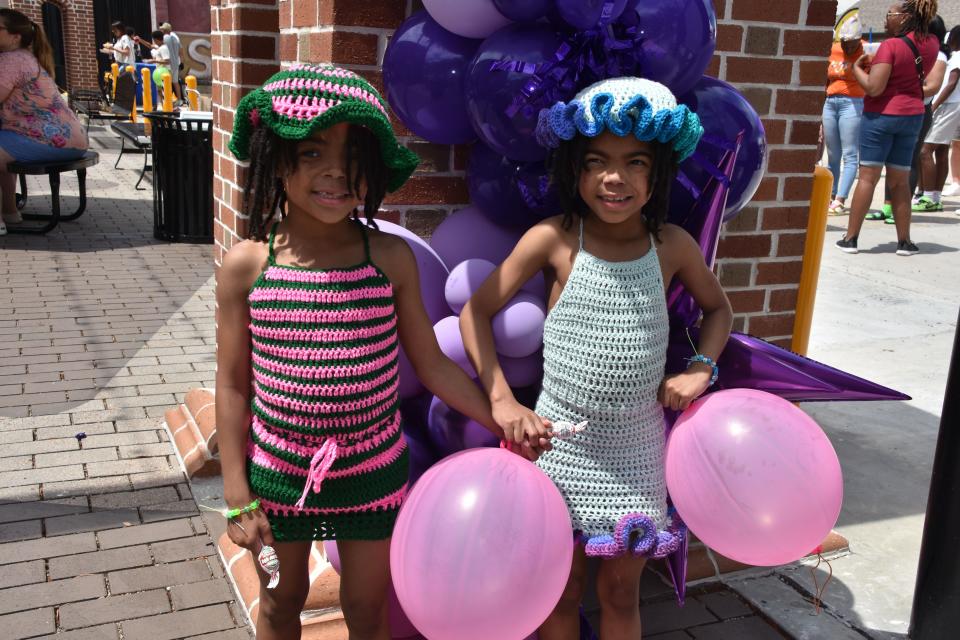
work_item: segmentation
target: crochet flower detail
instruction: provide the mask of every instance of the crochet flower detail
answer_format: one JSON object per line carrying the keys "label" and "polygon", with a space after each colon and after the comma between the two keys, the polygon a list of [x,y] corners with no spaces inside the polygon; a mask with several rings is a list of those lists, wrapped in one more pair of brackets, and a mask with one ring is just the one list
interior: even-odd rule
{"label": "crochet flower detail", "polygon": [[658,531],[655,522],[646,514],[634,513],[623,516],[617,524],[612,535],[606,534],[584,539],[586,555],[612,558],[620,556],[628,552],[635,556],[643,556],[655,558],[663,558],[678,550],[686,535],[686,528],[674,513],[670,526],[666,530]]}

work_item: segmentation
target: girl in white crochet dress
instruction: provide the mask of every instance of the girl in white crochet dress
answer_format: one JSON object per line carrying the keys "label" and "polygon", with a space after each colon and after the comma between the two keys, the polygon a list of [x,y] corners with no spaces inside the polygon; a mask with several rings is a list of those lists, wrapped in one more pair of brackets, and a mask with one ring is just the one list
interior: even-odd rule
{"label": "girl in white crochet dress", "polygon": [[[665,223],[671,186],[679,163],[693,152],[703,132],[699,119],[661,84],[637,78],[614,78],[589,86],[568,103],[558,103],[540,114],[538,141],[553,150],[553,178],[560,188],[565,213],[530,228],[507,259],[479,289],[460,315],[465,346],[491,401],[495,418],[515,440],[546,435],[539,415],[553,421],[588,422],[587,429],[570,439],[557,439],[537,463],[555,483],[567,502],[578,539],[569,582],[556,608],[539,630],[541,640],[578,640],[579,614],[588,556],[602,557],[596,585],[601,607],[601,640],[640,639],[639,584],[647,558],[661,558],[676,550],[686,534],[684,524],[668,511],[664,471],[664,407],[683,410],[707,389],[715,376],[715,362],[725,346],[732,325],[731,305],[693,238],[679,227]],[[517,403],[497,361],[490,319],[539,270],[546,276],[549,311],[544,329],[544,380],[535,412]],[[703,310],[699,348],[700,358],[679,375],[664,377],[668,336],[666,285],[677,277]]]}

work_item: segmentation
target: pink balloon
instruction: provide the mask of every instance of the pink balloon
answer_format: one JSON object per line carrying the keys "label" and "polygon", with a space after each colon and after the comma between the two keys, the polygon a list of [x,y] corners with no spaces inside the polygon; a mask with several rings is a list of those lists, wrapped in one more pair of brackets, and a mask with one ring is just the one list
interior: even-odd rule
{"label": "pink balloon", "polygon": [[[389,609],[389,626],[392,639],[406,639],[417,635],[418,631],[409,620],[403,610],[396,595],[394,588],[391,583],[388,597]],[[336,542],[328,540],[323,542],[324,551],[328,561],[338,575],[342,575],[339,553]]]}
{"label": "pink balloon", "polygon": [[464,346],[457,316],[448,316],[435,324],[434,329],[441,351],[459,366],[472,378],[476,378],[477,374],[469,360]]}
{"label": "pink balloon", "polygon": [[481,258],[473,258],[461,262],[451,270],[445,286],[445,297],[448,304],[455,313],[459,314],[470,298],[479,287],[497,267],[491,262]]}
{"label": "pink balloon", "polygon": [[[435,229],[430,241],[430,246],[440,257],[448,268],[452,268],[464,261],[473,258],[481,258],[499,266],[507,257],[520,239],[522,232],[515,229],[508,229],[498,226],[492,222],[478,209],[473,206],[458,211],[448,217]],[[523,285],[522,289],[545,299],[545,288],[543,274],[539,273]]]}
{"label": "pink balloon", "polygon": [[447,30],[463,37],[479,39],[485,38],[497,30],[512,22],[497,10],[492,0],[423,0],[423,4],[434,20]]}
{"label": "pink balloon", "polygon": [[676,422],[666,447],[666,483],[677,511],[693,533],[709,547],[730,558],[749,565],[768,566],[790,563],[808,554],[822,542],[838,519],[842,501],[842,475],[837,455],[825,433],[809,416],[786,400],[765,392],[743,389],[717,391],[695,402]]}
{"label": "pink balloon", "polygon": [[520,292],[493,317],[491,324],[497,352],[503,355],[515,358],[520,358],[531,355],[542,346],[544,325],[546,317],[546,308],[542,300],[529,293]]}
{"label": "pink balloon", "polygon": [[556,605],[569,575],[573,550],[572,527],[565,503],[555,485],[537,467],[521,457],[500,449],[476,449],[452,455],[427,471],[411,491],[398,517],[391,547],[391,572],[400,604],[418,630],[432,640],[460,640],[521,639],[534,632]]}

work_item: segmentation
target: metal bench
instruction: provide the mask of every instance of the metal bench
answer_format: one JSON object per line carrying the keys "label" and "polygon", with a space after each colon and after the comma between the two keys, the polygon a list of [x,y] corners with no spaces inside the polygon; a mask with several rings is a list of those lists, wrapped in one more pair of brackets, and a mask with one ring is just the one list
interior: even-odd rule
{"label": "metal bench", "polygon": [[118,76],[116,93],[111,108],[113,112],[119,116],[123,116],[124,121],[118,121],[111,123],[110,128],[121,137],[121,148],[117,156],[114,166],[116,170],[122,157],[126,153],[140,152],[143,157],[143,165],[135,188],[139,190],[142,181],[147,171],[152,171],[152,167],[149,163],[152,149],[150,137],[146,135],[143,123],[133,122],[129,120],[135,104],[135,80],[128,72]]}
{"label": "metal bench", "polygon": [[[76,220],[84,213],[86,206],[86,169],[99,163],[99,154],[94,151],[87,151],[82,158],[70,161],[24,162],[11,162],[6,166],[9,173],[19,174],[21,191],[18,195],[18,206],[25,205],[28,197],[25,175],[48,175],[51,192],[51,214],[22,213],[24,220],[46,221],[46,225],[8,225],[8,233],[33,234],[44,234],[55,228],[60,222]],[[60,205],[60,173],[76,171],[79,183],[79,206],[73,213],[61,216]]]}

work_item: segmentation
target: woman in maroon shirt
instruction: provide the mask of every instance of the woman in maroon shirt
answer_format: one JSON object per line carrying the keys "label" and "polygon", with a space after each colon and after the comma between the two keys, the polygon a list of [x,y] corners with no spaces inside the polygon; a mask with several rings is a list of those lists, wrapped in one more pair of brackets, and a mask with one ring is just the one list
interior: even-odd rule
{"label": "woman in maroon shirt", "polygon": [[[887,14],[886,28],[891,37],[884,41],[874,56],[864,55],[854,64],[854,75],[866,93],[860,143],[860,175],[853,198],[847,232],[844,238],[837,242],[837,247],[848,253],[858,253],[857,239],[883,168],[887,168],[886,179],[890,192],[898,236],[897,255],[910,256],[920,251],[910,238],[910,220],[911,212],[909,178],[913,153],[924,118],[923,90],[924,78],[933,69],[939,47],[937,39],[929,35],[929,26],[937,12],[937,0],[905,0],[891,6]],[[923,74],[918,74],[916,59],[919,53]]]}

